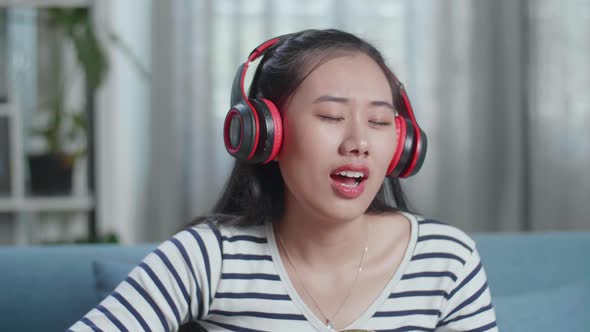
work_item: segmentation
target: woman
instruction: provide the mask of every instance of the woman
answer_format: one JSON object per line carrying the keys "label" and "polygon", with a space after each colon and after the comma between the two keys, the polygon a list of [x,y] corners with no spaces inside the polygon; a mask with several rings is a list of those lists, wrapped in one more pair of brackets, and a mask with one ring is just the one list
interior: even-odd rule
{"label": "woman", "polygon": [[[257,48],[237,71],[232,90],[232,108],[227,115],[224,130],[226,148],[237,160],[226,189],[210,215],[202,217],[149,254],[111,294],[70,330],[177,330],[182,323],[196,322],[207,331],[328,331],[350,329],[389,331],[496,331],[495,315],[485,274],[473,239],[455,227],[409,213],[398,178],[415,174],[421,166],[426,150],[426,137],[417,124],[402,86],[373,46],[353,35],[337,30],[306,30],[267,41]],[[261,56],[247,99],[243,83],[248,64]]]}

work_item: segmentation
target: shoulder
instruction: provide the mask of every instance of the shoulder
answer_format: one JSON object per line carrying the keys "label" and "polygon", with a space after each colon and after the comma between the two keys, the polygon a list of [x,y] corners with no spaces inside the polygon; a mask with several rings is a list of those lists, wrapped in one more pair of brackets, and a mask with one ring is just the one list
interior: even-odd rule
{"label": "shoulder", "polygon": [[240,226],[228,221],[224,222],[211,218],[207,218],[196,224],[186,227],[158,246],[153,253],[153,259],[159,258],[170,261],[173,265],[180,264],[193,267],[195,272],[201,268],[208,273],[211,271],[220,270],[222,262],[228,255],[246,252],[256,252],[262,250],[262,245],[267,243],[263,224],[259,226]]}
{"label": "shoulder", "polygon": [[476,245],[475,240],[463,230],[455,226],[443,221],[435,219],[422,217],[423,216],[416,216],[416,219],[418,227],[418,238],[424,241],[431,239],[441,240],[440,244],[444,244],[448,242],[454,243],[471,252],[475,249]]}
{"label": "shoulder", "polygon": [[474,239],[461,229],[446,222],[440,220],[413,215],[417,231],[413,236],[414,246],[411,261],[411,270],[415,272],[436,271],[450,278],[445,279],[445,285],[441,285],[447,292],[447,296],[451,296],[464,284],[477,277],[485,281],[486,277]]}
{"label": "shoulder", "polygon": [[221,255],[225,252],[227,248],[232,248],[238,246],[261,244],[267,244],[265,225],[239,225],[239,217],[231,216],[222,219],[218,217],[214,217],[208,218],[197,224],[186,228],[174,236],[178,238],[186,239],[190,241],[195,241],[202,247],[206,244],[210,245],[214,244],[219,248]]}
{"label": "shoulder", "polygon": [[416,244],[415,249],[415,255],[436,256],[458,262],[462,267],[467,263],[476,251],[476,242],[471,236],[459,228],[443,221],[418,215],[413,215],[417,231],[415,237]]}

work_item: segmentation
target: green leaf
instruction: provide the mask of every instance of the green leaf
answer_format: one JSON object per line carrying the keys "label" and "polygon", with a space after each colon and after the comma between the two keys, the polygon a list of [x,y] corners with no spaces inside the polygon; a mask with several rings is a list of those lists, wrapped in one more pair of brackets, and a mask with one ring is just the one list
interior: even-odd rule
{"label": "green leaf", "polygon": [[89,88],[94,89],[100,86],[108,70],[108,62],[104,51],[96,37],[89,12],[88,8],[50,8],[49,13],[50,19],[53,24],[64,31],[65,36],[72,42],[76,51],[77,59],[83,69]]}

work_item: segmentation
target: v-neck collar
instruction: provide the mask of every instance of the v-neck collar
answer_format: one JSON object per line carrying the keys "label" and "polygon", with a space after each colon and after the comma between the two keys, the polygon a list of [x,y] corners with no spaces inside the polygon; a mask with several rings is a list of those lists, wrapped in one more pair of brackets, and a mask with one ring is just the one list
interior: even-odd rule
{"label": "v-neck collar", "polygon": [[[415,248],[418,236],[418,222],[415,215],[401,211],[400,212],[410,221],[411,227],[410,239],[403,258],[397,270],[375,301],[352,323],[343,329],[348,329],[361,328],[365,323],[369,319],[374,315],[377,310],[388,297],[403,275],[414,253]],[[267,222],[265,227],[266,235],[270,249],[273,261],[279,274],[280,279],[292,300],[301,311],[306,318],[318,331],[325,332],[335,332],[326,326],[307,306],[295,289],[289,278],[278,250],[276,239],[274,233],[274,226],[272,222]]]}

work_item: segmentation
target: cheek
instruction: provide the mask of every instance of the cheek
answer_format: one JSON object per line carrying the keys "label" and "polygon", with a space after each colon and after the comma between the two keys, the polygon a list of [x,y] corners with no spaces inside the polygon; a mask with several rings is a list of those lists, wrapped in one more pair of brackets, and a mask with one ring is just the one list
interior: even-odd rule
{"label": "cheek", "polygon": [[396,135],[393,133],[385,133],[374,140],[373,149],[376,156],[376,162],[381,166],[379,167],[385,168],[383,172],[385,173],[394,155],[396,149],[397,141]]}
{"label": "cheek", "polygon": [[[337,152],[338,138],[338,133],[326,130],[321,124],[316,121],[311,121],[302,117],[301,119],[285,120],[284,127],[284,133],[283,144],[279,158],[303,160],[307,161],[329,157],[329,153],[333,153]],[[304,166],[314,166],[308,164]]]}
{"label": "cheek", "polygon": [[337,133],[326,131],[312,121],[303,122],[298,119],[292,119],[300,122],[290,122],[287,118],[284,124],[284,134],[283,145],[278,157],[278,161],[284,181],[289,191],[297,197],[306,201],[316,193],[318,189],[317,184],[328,178],[322,178],[326,175],[326,171],[337,152]]}
{"label": "cheek", "polygon": [[379,142],[379,148],[382,152],[383,153],[391,159],[393,156],[396,149],[397,143],[397,139],[396,134],[392,133],[390,134],[384,135],[384,136]]}

